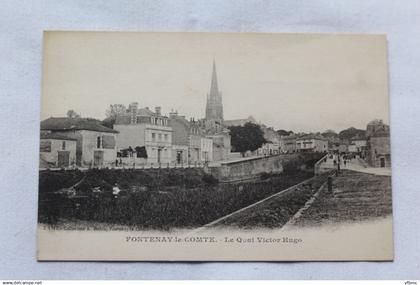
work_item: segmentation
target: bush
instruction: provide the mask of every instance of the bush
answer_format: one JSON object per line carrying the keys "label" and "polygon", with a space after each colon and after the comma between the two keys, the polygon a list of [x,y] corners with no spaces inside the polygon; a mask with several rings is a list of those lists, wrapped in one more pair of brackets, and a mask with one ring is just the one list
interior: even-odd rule
{"label": "bush", "polygon": [[260,174],[260,179],[262,180],[266,180],[270,178],[272,174],[271,173],[263,172],[261,173]]}
{"label": "bush", "polygon": [[210,185],[215,185],[219,183],[219,180],[212,175],[210,174],[204,174],[202,178],[202,180],[205,184]]}

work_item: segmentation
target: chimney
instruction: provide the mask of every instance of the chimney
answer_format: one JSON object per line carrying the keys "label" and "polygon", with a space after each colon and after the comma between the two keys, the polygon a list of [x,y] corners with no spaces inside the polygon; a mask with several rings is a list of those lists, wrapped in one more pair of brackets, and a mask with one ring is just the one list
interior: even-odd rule
{"label": "chimney", "polygon": [[137,123],[137,119],[138,103],[136,102],[132,102],[134,103],[129,104],[130,123],[133,124]]}
{"label": "chimney", "polygon": [[173,111],[173,109],[169,114],[170,117],[174,117],[178,115],[177,111]]}
{"label": "chimney", "polygon": [[161,107],[155,107],[155,112],[157,116],[161,116]]}

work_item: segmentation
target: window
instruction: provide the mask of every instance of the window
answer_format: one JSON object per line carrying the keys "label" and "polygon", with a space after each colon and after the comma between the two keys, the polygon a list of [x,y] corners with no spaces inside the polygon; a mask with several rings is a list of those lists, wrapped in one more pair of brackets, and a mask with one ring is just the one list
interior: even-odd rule
{"label": "window", "polygon": [[152,141],[155,142],[156,138],[156,134],[154,133],[152,133]]}
{"label": "window", "polygon": [[40,143],[40,151],[43,152],[51,152],[51,141],[49,141],[41,140]]}
{"label": "window", "polygon": [[161,141],[162,139],[162,134],[159,133],[158,136],[158,141]]}
{"label": "window", "polygon": [[66,148],[66,141],[63,141],[62,144],[62,150],[65,150]]}
{"label": "window", "polygon": [[168,141],[168,134],[165,134],[164,137],[165,141]]}
{"label": "window", "polygon": [[99,135],[97,138],[97,147],[98,149],[101,148],[102,142],[101,143],[101,138]]}

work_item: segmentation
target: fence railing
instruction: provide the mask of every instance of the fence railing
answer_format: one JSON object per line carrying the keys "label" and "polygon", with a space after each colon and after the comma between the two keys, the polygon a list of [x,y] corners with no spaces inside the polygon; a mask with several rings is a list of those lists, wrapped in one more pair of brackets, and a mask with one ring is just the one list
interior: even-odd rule
{"label": "fence railing", "polygon": [[98,166],[78,166],[74,165],[67,167],[61,167],[39,168],[40,171],[46,170],[57,171],[65,169],[66,170],[76,170],[74,169],[82,170],[107,168],[118,169],[163,169],[186,168],[204,168],[205,166],[209,166],[209,163],[204,162],[184,163],[179,164],[174,162],[170,163],[134,163],[130,164],[128,163],[124,163],[121,165],[116,166],[115,164],[110,164]]}
{"label": "fence railing", "polygon": [[324,156],[319,160],[315,163],[314,168],[314,174],[315,176],[319,175],[321,171],[320,170],[320,165],[324,162],[326,161],[328,154],[327,154]]}

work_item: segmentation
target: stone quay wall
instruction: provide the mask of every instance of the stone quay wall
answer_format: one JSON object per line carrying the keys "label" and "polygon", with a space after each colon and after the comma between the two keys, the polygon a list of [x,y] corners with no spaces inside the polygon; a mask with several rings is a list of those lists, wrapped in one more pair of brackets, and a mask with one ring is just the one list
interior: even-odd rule
{"label": "stone quay wall", "polygon": [[309,168],[313,168],[314,163],[320,159],[325,154],[317,153],[293,153],[289,154],[282,154],[270,156],[245,158],[223,162],[218,166],[205,168],[206,172],[213,175],[222,182],[256,178],[262,173],[272,173],[274,174],[283,172],[285,167],[288,165],[295,169],[308,170],[308,163],[310,164]]}

